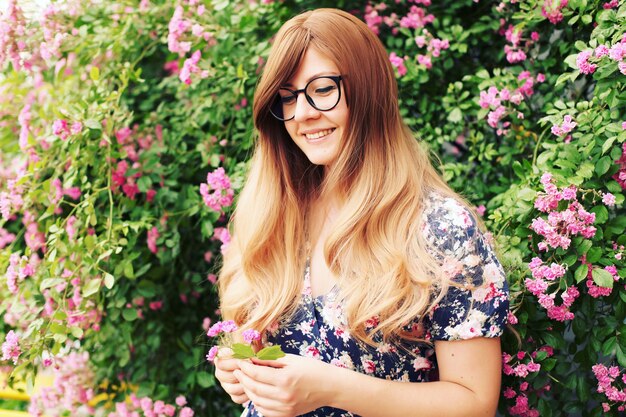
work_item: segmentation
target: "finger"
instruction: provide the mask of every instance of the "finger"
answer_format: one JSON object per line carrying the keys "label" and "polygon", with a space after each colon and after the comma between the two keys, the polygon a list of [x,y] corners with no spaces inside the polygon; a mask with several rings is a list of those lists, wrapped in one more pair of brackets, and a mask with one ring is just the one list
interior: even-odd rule
{"label": "finger", "polygon": [[233,372],[227,372],[217,369],[216,369],[215,373],[215,377],[222,383],[237,383],[239,382],[233,374]]}
{"label": "finger", "polygon": [[245,392],[256,405],[257,401],[254,400],[252,396],[257,398],[270,399],[274,399],[279,397],[276,387],[258,381],[248,376],[240,370],[234,372],[235,376],[240,382]]}
{"label": "finger", "polygon": [[229,395],[233,396],[238,396],[245,395],[245,392],[243,386],[238,382],[236,383],[226,383],[222,384],[222,387]]}
{"label": "finger", "polygon": [[275,395],[265,393],[266,395],[257,392],[259,389],[263,391],[262,385],[248,377],[240,371],[235,371],[236,376],[241,379],[244,391],[247,396],[254,405],[255,408],[265,417],[269,417],[278,416],[277,412],[281,409],[281,403],[275,400]]}
{"label": "finger", "polygon": [[274,386],[277,378],[276,371],[277,373],[277,369],[272,367],[256,365],[250,362],[243,361],[239,361],[239,369],[248,377],[256,381],[267,385]]}
{"label": "finger", "polygon": [[256,364],[257,365],[270,367],[275,368],[281,368],[286,366],[286,364],[277,360],[262,360],[255,357],[251,358],[252,363]]}
{"label": "finger", "polygon": [[231,372],[234,370],[239,368],[237,359],[226,359],[222,358],[215,362],[215,364],[216,368],[221,370],[223,371],[227,371]]}

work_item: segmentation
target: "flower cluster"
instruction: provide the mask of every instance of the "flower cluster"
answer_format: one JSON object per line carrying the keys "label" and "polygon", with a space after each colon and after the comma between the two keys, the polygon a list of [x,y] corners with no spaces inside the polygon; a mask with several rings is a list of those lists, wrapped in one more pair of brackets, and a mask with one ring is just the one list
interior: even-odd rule
{"label": "flower cluster", "polygon": [[21,353],[21,349],[19,345],[19,336],[12,330],[7,333],[7,334],[4,342],[1,347],[2,351],[2,356],[1,360],[5,361],[8,360],[12,360],[14,364],[17,364],[17,361]]}
{"label": "flower cluster", "polygon": [[227,207],[231,205],[233,201],[234,194],[229,177],[226,174],[223,168],[219,167],[215,171],[207,173],[207,182],[200,185],[200,192],[206,205],[216,211],[221,211],[223,207]]}
{"label": "flower cluster", "polygon": [[395,52],[391,52],[389,58],[391,65],[396,68],[399,76],[402,76],[406,74],[407,70],[406,66],[404,65],[404,61],[409,58],[407,57],[402,57],[398,56]]}
{"label": "flower cluster", "polygon": [[55,214],[61,214],[62,211],[58,204],[64,195],[69,197],[75,200],[79,199],[82,193],[79,187],[63,188],[60,178],[55,178],[51,183],[54,193],[50,199],[51,206],[55,206]]}
{"label": "flower cluster", "polygon": [[555,299],[558,292],[558,283],[556,292],[551,293],[547,293],[549,286],[557,280],[564,276],[566,271],[566,266],[554,263],[549,266],[544,264],[540,258],[535,257],[529,264],[533,279],[527,278],[525,281],[526,288],[534,295],[538,297],[540,305],[545,308],[550,319],[558,321],[572,320],[575,316],[569,309],[580,294],[576,286],[569,286],[561,295],[562,305],[555,305]]}
{"label": "flower cluster", "polygon": [[0,228],[0,249],[2,249],[11,243],[16,240],[16,235],[1,227]]}
{"label": "flower cluster", "polygon": [[[222,334],[227,333],[232,333],[238,330],[238,327],[232,319],[227,321],[219,321],[212,325],[207,332],[207,337],[216,337]],[[216,345],[212,346],[206,356],[207,361],[213,362],[217,356],[220,348],[220,346]]]}
{"label": "flower cluster", "polygon": [[[523,119],[524,115],[515,107],[520,105],[524,98],[534,95],[534,86],[536,82],[541,83],[545,81],[545,75],[540,73],[535,78],[527,71],[523,71],[517,77],[518,83],[523,81],[516,89],[512,91],[507,88],[499,89],[493,85],[486,90],[481,91],[478,103],[481,108],[492,110],[487,115],[487,121],[490,127],[497,129],[497,135],[504,135],[508,133],[511,122],[507,121],[502,122],[502,119],[509,114],[516,112],[517,119]],[[505,102],[509,102],[509,108],[505,107]]]}
{"label": "flower cluster", "polygon": [[[540,361],[553,356],[554,352],[551,346],[546,345],[539,348],[531,353],[520,351],[514,355],[504,352],[502,356],[503,360],[503,374],[513,376],[518,378],[525,379],[531,374],[538,372],[541,368]],[[536,417],[540,416],[538,410],[531,408],[529,404],[528,394],[532,391],[541,392],[550,390],[550,384],[546,385],[538,389],[533,389],[527,380],[519,383],[519,391],[517,391],[510,386],[505,387],[503,391],[504,397],[508,399],[515,399],[515,404],[509,407],[510,414],[514,416]]]}
{"label": "flower cluster", "polygon": [[540,36],[538,32],[532,32],[529,38],[524,38],[522,29],[514,26],[510,24],[506,27],[506,20],[502,19],[500,22],[501,26],[499,32],[510,44],[504,45],[504,53],[505,51],[507,61],[512,64],[524,61],[526,60],[527,56],[526,52],[530,49],[533,44],[539,40]]}
{"label": "flower cluster", "polygon": [[[141,156],[152,148],[156,144],[163,146],[163,129],[161,125],[157,125],[153,130],[139,132],[139,128],[136,124],[132,129],[125,127],[121,128],[115,132],[117,143],[122,147],[124,157],[129,160],[123,159],[117,162],[112,173],[112,191],[116,191],[121,188],[122,192],[131,200],[135,200],[140,191],[139,187],[137,183],[142,176],[147,174],[148,172],[142,170]],[[145,191],[147,202],[152,202],[157,192],[155,189],[151,188]],[[129,170],[136,171],[130,175]],[[163,178],[159,184],[163,186]],[[157,163],[156,168],[160,165]]]}
{"label": "flower cluster", "polygon": [[[420,7],[416,5],[412,5],[405,16],[399,17],[396,13],[392,13],[388,16],[383,16],[379,13],[386,10],[387,6],[384,2],[374,6],[368,4],[365,9],[364,20],[373,32],[380,36],[381,27],[383,23],[390,28],[394,36],[399,32],[398,28],[411,29],[415,31],[415,36],[414,40],[415,44],[418,48],[426,48],[425,53],[416,54],[415,58],[418,64],[427,69],[432,68],[432,64],[433,58],[437,58],[441,55],[441,51],[450,48],[449,40],[445,39],[439,39],[433,36],[424,26],[435,22],[435,15],[427,13],[426,8],[431,5],[431,0],[412,0],[413,3],[420,4],[425,7]],[[404,62],[410,57],[406,56],[402,57],[392,52],[389,58],[391,63],[398,71],[399,76],[405,75],[407,71]]]}
{"label": "flower cluster", "polygon": [[562,10],[567,6],[569,0],[544,0],[542,7],[542,15],[548,19],[552,24],[556,24],[560,22],[563,18]]}
{"label": "flower cluster", "polygon": [[[581,257],[581,263],[587,266],[588,270],[586,277],[587,278],[586,283],[588,290],[589,295],[594,298],[597,298],[605,296],[609,296],[612,292],[613,288],[611,287],[604,287],[596,285],[593,280],[593,266],[586,261],[586,256]],[[620,278],[618,274],[617,268],[613,265],[604,266],[604,270],[609,273],[612,277],[614,281],[618,281]]]}
{"label": "flower cluster", "polygon": [[192,54],[192,56],[184,61],[183,67],[180,71],[179,75],[179,79],[186,84],[189,85],[192,83],[191,78],[191,74],[199,74],[200,78],[204,79],[208,77],[209,73],[207,70],[203,70],[197,65],[201,57],[201,53],[199,49]]}
{"label": "flower cluster", "polygon": [[[561,137],[569,134],[577,125],[577,124],[573,119],[571,115],[565,115],[563,121],[561,125],[555,124],[552,126],[551,131],[554,135]],[[566,138],[566,142],[568,141]]]}
{"label": "flower cluster", "polygon": [[582,74],[592,74],[596,71],[598,67],[597,63],[601,62],[606,57],[611,60],[617,62],[619,71],[626,76],[626,61],[623,60],[626,55],[626,35],[624,35],[621,40],[610,47],[604,44],[599,45],[593,50],[584,50],[579,53],[576,58],[576,66]]}
{"label": "flower cluster", "polygon": [[131,394],[128,399],[131,401],[115,402],[115,411],[107,414],[107,417],[193,417],[195,413],[190,407],[185,406],[187,403],[185,396],[178,396],[175,401],[176,405],[168,404],[161,400],[154,400],[148,397],[138,398],[135,394]]}
{"label": "flower cluster", "polygon": [[13,294],[18,294],[18,284],[23,281],[27,277],[34,275],[38,260],[35,255],[30,259],[25,255],[21,257],[17,253],[13,253],[10,257],[9,265],[5,275],[9,291]]}
{"label": "flower cluster", "polygon": [[[550,173],[544,173],[541,178],[541,182],[544,187],[545,193],[538,193],[534,206],[540,211],[548,214],[547,221],[540,217],[533,219],[530,228],[545,239],[538,244],[539,250],[546,251],[550,248],[561,248],[566,249],[570,246],[572,236],[581,235],[586,238],[592,238],[596,232],[596,228],[592,225],[595,221],[595,213],[588,213],[577,200],[577,190],[575,186],[570,186],[560,191],[552,182],[552,177]],[[559,201],[571,201],[566,209],[557,212]]]}
{"label": "flower cluster", "polygon": [[82,131],[83,127],[82,123],[79,121],[72,122],[71,127],[66,120],[62,119],[58,119],[53,122],[52,127],[52,133],[58,137],[62,140],[66,140],[71,135],[77,135]]}
{"label": "flower cluster", "polygon": [[18,172],[16,177],[11,179],[7,179],[6,185],[7,183],[6,191],[0,191],[0,213],[4,220],[10,220],[12,212],[21,209],[24,203],[23,197],[24,189],[18,182],[25,173],[21,168]]}
{"label": "flower cluster", "polygon": [[56,356],[55,361],[56,365],[53,369],[54,381],[52,387],[44,387],[37,393],[32,396],[29,410],[30,414],[37,417],[45,414],[53,416],[61,416],[64,410],[70,411],[70,415],[80,415],[86,412],[93,413],[93,408],[87,404],[93,399],[95,394],[91,385],[96,377],[89,363],[89,354],[85,352],[80,353],[72,352],[64,356]]}
{"label": "flower cluster", "polygon": [[592,370],[598,382],[597,389],[597,393],[603,393],[609,401],[613,403],[612,405],[608,403],[603,403],[602,406],[604,412],[609,412],[612,406],[617,405],[617,409],[620,413],[626,411],[626,390],[614,386],[614,383],[619,380],[624,384],[626,384],[626,373],[624,373],[616,366],[608,367],[602,364],[597,364],[592,367]]}

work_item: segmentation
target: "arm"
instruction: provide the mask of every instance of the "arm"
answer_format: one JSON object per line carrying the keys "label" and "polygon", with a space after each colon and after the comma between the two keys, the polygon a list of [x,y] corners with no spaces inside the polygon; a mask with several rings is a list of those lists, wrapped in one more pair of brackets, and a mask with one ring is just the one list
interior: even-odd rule
{"label": "arm", "polygon": [[307,358],[290,355],[278,361],[259,361],[255,364],[242,361],[235,375],[241,383],[246,394],[265,417],[290,417],[308,412],[323,406],[330,406],[350,411],[364,417],[427,416],[494,416],[497,406],[500,388],[501,353],[499,339],[476,338],[471,340],[450,342],[436,342],[435,346],[440,370],[440,382],[412,383],[384,380]]}

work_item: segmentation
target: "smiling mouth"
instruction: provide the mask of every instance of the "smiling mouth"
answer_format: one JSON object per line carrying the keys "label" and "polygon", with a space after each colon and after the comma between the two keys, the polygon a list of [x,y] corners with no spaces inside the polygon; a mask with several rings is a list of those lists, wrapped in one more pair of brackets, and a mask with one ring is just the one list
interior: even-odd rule
{"label": "smiling mouth", "polygon": [[311,134],[304,134],[307,140],[317,140],[329,135],[330,134],[335,131],[335,128],[331,128],[333,129],[328,129]]}

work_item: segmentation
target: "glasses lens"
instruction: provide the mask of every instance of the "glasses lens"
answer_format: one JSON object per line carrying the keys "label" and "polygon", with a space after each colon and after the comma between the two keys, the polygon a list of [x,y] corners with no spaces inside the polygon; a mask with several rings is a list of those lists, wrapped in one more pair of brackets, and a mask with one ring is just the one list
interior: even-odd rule
{"label": "glasses lens", "polygon": [[279,89],[278,94],[273,104],[270,109],[273,115],[280,120],[288,120],[292,118],[295,113],[295,109],[297,101],[297,97],[288,89]]}
{"label": "glasses lens", "polygon": [[329,110],[336,106],[340,97],[338,86],[334,79],[322,77],[313,80],[307,85],[306,94],[313,102],[316,108],[321,111]]}

